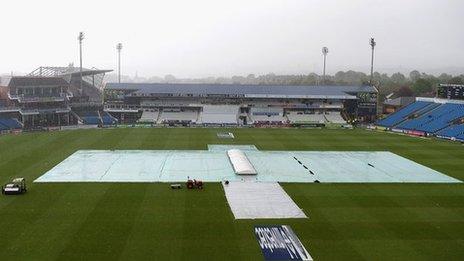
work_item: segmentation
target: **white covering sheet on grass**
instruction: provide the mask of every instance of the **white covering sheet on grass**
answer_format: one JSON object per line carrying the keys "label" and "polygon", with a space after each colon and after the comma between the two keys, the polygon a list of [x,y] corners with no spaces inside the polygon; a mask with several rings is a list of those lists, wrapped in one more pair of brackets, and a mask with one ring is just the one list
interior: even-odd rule
{"label": "white covering sheet on grass", "polygon": [[[405,158],[390,152],[372,151],[367,152],[357,151],[258,151],[255,146],[235,145],[210,145],[208,150],[78,150],[34,181],[37,182],[185,182],[188,177],[207,182],[217,182],[225,180],[238,181],[251,178],[260,182],[297,182],[312,183],[317,180],[323,183],[404,183],[461,183],[461,181]],[[239,149],[246,154],[246,158],[256,171],[257,175],[236,175],[226,152],[231,149]]]}
{"label": "white covering sheet on grass", "polygon": [[256,175],[257,173],[255,169],[245,154],[245,153],[238,149],[232,149],[227,151],[227,154],[234,170],[236,174],[241,175]]}
{"label": "white covering sheet on grass", "polygon": [[234,215],[235,219],[268,219],[291,218],[308,218],[305,214],[296,204],[277,182],[242,182],[238,181],[236,182],[231,182],[227,185],[223,184],[225,194],[231,209]]}

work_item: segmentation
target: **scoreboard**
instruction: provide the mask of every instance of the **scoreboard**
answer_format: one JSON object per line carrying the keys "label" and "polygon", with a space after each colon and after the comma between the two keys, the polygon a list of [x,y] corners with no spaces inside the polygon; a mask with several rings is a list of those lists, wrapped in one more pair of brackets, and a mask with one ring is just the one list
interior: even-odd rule
{"label": "scoreboard", "polygon": [[452,99],[464,100],[464,85],[454,84],[440,84],[438,88],[438,96],[439,98]]}
{"label": "scoreboard", "polygon": [[361,92],[357,94],[358,106],[358,107],[367,108],[376,108],[377,104],[377,93],[367,92]]}
{"label": "scoreboard", "polygon": [[360,116],[371,116],[376,115],[377,109],[377,93],[369,92],[361,92],[357,94],[357,115]]}

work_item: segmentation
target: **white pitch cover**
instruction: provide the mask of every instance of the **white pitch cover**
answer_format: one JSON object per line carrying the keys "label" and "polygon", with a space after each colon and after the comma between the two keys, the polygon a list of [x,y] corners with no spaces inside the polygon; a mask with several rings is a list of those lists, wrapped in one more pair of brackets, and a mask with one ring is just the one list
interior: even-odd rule
{"label": "white pitch cover", "polygon": [[232,149],[227,151],[227,154],[232,165],[235,173],[238,175],[256,175],[257,173],[255,169],[245,154],[245,153],[238,149]]}
{"label": "white pitch cover", "polygon": [[226,197],[230,207],[234,215],[235,219],[263,219],[292,218],[308,218],[305,214],[277,182],[249,182],[235,181],[223,185]]}

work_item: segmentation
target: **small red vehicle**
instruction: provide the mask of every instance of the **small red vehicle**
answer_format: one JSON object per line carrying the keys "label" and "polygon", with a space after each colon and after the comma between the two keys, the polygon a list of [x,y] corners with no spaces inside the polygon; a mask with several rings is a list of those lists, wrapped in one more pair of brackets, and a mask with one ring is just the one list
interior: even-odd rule
{"label": "small red vehicle", "polygon": [[188,179],[187,183],[186,184],[187,188],[189,189],[193,189],[197,188],[199,189],[203,189],[203,182],[199,180],[193,179],[194,180]]}

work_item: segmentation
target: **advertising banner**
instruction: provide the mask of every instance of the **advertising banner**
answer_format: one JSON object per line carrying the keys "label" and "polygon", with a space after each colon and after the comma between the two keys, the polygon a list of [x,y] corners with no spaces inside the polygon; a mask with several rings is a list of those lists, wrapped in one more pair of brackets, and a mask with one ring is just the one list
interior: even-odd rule
{"label": "advertising banner", "polygon": [[299,239],[293,231],[290,226],[284,225],[263,225],[254,227],[254,232],[257,239],[265,260],[313,260],[312,258]]}
{"label": "advertising banner", "polygon": [[412,130],[410,131],[406,131],[407,134],[415,136],[425,136],[425,133],[421,131]]}

